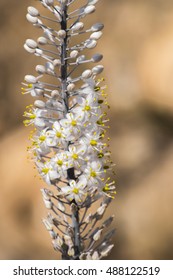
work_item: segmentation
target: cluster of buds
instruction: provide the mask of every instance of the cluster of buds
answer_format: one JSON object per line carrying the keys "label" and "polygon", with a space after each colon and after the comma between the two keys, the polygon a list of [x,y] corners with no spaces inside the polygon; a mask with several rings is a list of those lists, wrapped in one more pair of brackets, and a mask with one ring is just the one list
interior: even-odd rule
{"label": "cluster of buds", "polygon": [[[30,39],[26,40],[24,47],[28,52],[42,58],[45,63],[36,66],[37,75],[26,75],[22,90],[22,94],[31,94],[35,99],[34,105],[29,105],[24,115],[27,119],[23,122],[26,126],[35,125],[35,130],[30,137],[32,143],[29,149],[32,153],[35,164],[41,177],[47,183],[48,187],[41,190],[46,208],[50,211],[47,218],[43,221],[51,236],[54,249],[61,252],[63,259],[100,259],[108,255],[113,246],[110,242],[115,230],[107,231],[107,227],[111,224],[113,217],[101,222],[103,216],[115,193],[114,181],[111,181],[112,163],[108,144],[104,140],[106,136],[106,131],[108,119],[105,110],[108,106],[106,98],[105,86],[101,83],[105,80],[96,78],[103,70],[103,65],[96,65],[90,69],[83,70],[80,76],[77,68],[86,63],[99,63],[103,57],[100,53],[94,54],[90,60],[83,53],[88,49],[93,49],[102,35],[103,24],[99,23],[94,24],[91,28],[85,29],[84,24],[81,19],[95,11],[95,5],[99,0],[86,0],[82,7],[74,8],[76,0],[38,0],[43,6],[50,16],[41,14],[35,7],[28,7],[27,20],[42,31],[43,35],[36,40]],[[78,37],[82,38],[80,43],[76,43]],[[90,37],[86,40],[87,33]]]}

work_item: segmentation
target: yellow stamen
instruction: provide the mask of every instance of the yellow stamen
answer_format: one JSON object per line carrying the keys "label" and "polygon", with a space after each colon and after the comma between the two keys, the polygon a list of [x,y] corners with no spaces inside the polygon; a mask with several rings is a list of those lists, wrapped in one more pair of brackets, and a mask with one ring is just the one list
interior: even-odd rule
{"label": "yellow stamen", "polygon": [[76,126],[77,122],[74,120],[72,120],[71,123],[72,126]]}
{"label": "yellow stamen", "polygon": [[90,174],[91,177],[96,177],[97,175],[95,171],[91,171]]}
{"label": "yellow stamen", "polygon": [[61,166],[63,165],[63,161],[62,160],[58,160],[57,163],[60,167]]}
{"label": "yellow stamen", "polygon": [[77,154],[73,154],[72,157],[74,160],[78,159],[78,155]]}
{"label": "yellow stamen", "polygon": [[79,189],[78,188],[74,188],[73,191],[74,194],[78,194],[79,193]]}
{"label": "yellow stamen", "polygon": [[56,135],[56,137],[61,138],[62,136],[61,132],[57,132]]}
{"label": "yellow stamen", "polygon": [[90,111],[91,109],[92,108],[88,105],[87,104],[84,108],[85,111]]}
{"label": "yellow stamen", "polygon": [[95,140],[91,140],[90,143],[92,146],[96,146],[97,145],[97,141]]}
{"label": "yellow stamen", "polygon": [[46,137],[47,136],[41,135],[39,138],[40,141],[43,142],[45,141]]}
{"label": "yellow stamen", "polygon": [[45,175],[46,174],[49,172],[49,168],[43,168],[42,171]]}

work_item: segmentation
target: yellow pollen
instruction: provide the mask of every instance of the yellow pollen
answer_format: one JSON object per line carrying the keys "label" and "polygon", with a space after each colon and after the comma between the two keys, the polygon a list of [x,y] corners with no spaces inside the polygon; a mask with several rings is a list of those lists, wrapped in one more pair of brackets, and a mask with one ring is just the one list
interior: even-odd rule
{"label": "yellow pollen", "polygon": [[79,189],[78,188],[74,188],[73,191],[74,194],[78,194],[79,193]]}
{"label": "yellow pollen", "polygon": [[96,146],[97,145],[97,141],[95,140],[91,140],[90,143],[92,146]]}
{"label": "yellow pollen", "polygon": [[57,132],[56,135],[58,138],[61,138],[62,136],[61,132]]}
{"label": "yellow pollen", "polygon": [[49,168],[43,168],[42,171],[45,175],[46,174],[49,172]]}
{"label": "yellow pollen", "polygon": [[72,157],[74,160],[78,159],[78,155],[77,154],[73,154]]}
{"label": "yellow pollen", "polygon": [[58,160],[57,163],[60,167],[61,166],[63,165],[63,161],[62,160]]}
{"label": "yellow pollen", "polygon": [[104,154],[103,153],[99,153],[98,156],[98,158],[103,158],[104,156]]}
{"label": "yellow pollen", "polygon": [[100,90],[100,87],[96,86],[94,89],[96,92]]}
{"label": "yellow pollen", "polygon": [[76,124],[77,124],[75,120],[72,120],[71,123],[72,126],[76,126]]}
{"label": "yellow pollen", "polygon": [[41,142],[45,141],[46,137],[47,136],[41,135],[39,138],[39,139]]}
{"label": "yellow pollen", "polygon": [[91,177],[96,177],[97,175],[95,171],[91,171],[90,174]]}
{"label": "yellow pollen", "polygon": [[32,88],[33,86],[33,84],[28,84],[28,88]]}
{"label": "yellow pollen", "polygon": [[35,119],[36,117],[36,115],[34,114],[32,114],[28,117],[31,119]]}
{"label": "yellow pollen", "polygon": [[91,109],[92,108],[88,105],[86,105],[84,109],[86,111],[90,111]]}

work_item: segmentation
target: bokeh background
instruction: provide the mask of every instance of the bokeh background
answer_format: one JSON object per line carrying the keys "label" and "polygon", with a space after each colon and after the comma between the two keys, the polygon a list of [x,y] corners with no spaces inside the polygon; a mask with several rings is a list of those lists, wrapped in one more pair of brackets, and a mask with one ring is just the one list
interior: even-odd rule
{"label": "bokeh background", "polygon": [[[117,195],[110,208],[109,213],[114,212],[117,231],[114,241],[115,247],[109,258],[114,259],[173,259],[173,115],[173,0],[101,0],[97,7],[97,13],[93,16],[88,16],[87,21],[104,22],[105,26],[104,36],[97,47],[97,51],[104,53],[105,76],[109,89],[109,93],[111,128],[109,132],[111,137],[110,146],[116,167]],[[37,177],[33,167],[33,163],[27,160],[26,146],[29,130],[22,126],[22,116],[26,106],[32,102],[31,98],[20,94],[20,85],[24,75],[32,73],[36,62],[35,57],[25,52],[22,47],[24,42],[27,38],[36,38],[37,30],[25,20],[26,8],[30,5],[39,6],[38,2],[30,0],[21,1],[7,0],[0,0],[0,32],[1,36],[0,51],[0,176],[1,180],[0,189],[0,259],[56,259],[60,257],[52,249],[50,239],[41,221],[41,217],[45,217],[45,210],[41,198],[40,187],[46,185]]]}

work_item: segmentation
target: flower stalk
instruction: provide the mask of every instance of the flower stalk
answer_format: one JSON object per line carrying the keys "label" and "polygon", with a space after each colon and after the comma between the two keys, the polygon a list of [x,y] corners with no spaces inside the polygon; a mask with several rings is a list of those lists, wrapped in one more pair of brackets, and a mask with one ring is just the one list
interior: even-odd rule
{"label": "flower stalk", "polygon": [[[105,79],[97,79],[97,75],[101,74],[103,70],[103,65],[97,65],[90,69],[86,69],[79,74],[78,69],[80,65],[100,62],[103,56],[97,53],[90,58],[86,57],[85,51],[95,48],[102,34],[103,24],[99,23],[94,24],[91,28],[85,29],[84,23],[80,20],[95,11],[95,5],[99,0],[86,0],[82,7],[74,8],[75,0],[38,0],[47,12],[44,16],[34,7],[28,7],[27,20],[40,29],[44,34],[36,40],[27,39],[23,47],[29,52],[46,61],[45,64],[35,66],[38,76],[26,75],[22,94],[31,94],[35,100],[34,105],[28,106],[24,115],[27,119],[23,122],[26,126],[31,125],[35,126],[35,130],[30,134],[31,146],[27,148],[31,154],[40,175],[47,184],[47,188],[41,188],[44,203],[49,212],[47,218],[43,222],[51,237],[54,249],[61,252],[62,259],[76,260],[89,259],[100,259],[107,256],[113,247],[111,240],[115,230],[107,230],[113,220],[113,216],[102,222],[103,216],[115,193],[115,182],[111,181],[112,165],[108,143],[105,141],[108,118],[105,108],[109,108],[107,101],[106,87],[102,83]],[[80,43],[76,43],[77,35],[81,39]],[[89,39],[85,39],[87,34],[91,34]]]}

